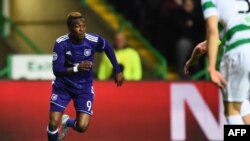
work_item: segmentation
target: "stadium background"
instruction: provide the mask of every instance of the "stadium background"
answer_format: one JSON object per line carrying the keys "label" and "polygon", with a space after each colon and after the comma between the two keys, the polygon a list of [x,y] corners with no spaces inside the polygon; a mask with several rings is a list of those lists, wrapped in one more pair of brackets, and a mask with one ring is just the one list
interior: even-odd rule
{"label": "stadium background", "polygon": [[[87,133],[82,135],[72,132],[70,132],[66,140],[112,141],[157,141],[180,140],[194,141],[207,140],[223,140],[223,123],[220,96],[217,88],[205,80],[208,74],[203,70],[189,78],[197,81],[189,81],[179,79],[172,65],[174,64],[173,60],[169,60],[165,53],[166,48],[157,45],[161,44],[149,36],[154,30],[162,19],[161,14],[157,7],[167,0],[155,1],[155,4],[145,1],[148,5],[144,7],[134,7],[135,6],[130,4],[137,4],[142,1],[137,0],[138,3],[129,0],[121,6],[128,11],[135,11],[136,8],[140,11],[146,11],[146,16],[149,20],[139,19],[134,22],[135,17],[129,17],[129,14],[124,14],[122,9],[118,10],[113,0],[52,0],[54,1],[44,0],[37,1],[31,0],[1,0],[0,33],[1,33],[0,44],[0,79],[0,93],[1,97],[0,104],[0,141],[42,141],[46,140],[46,129],[48,118],[49,99],[51,88],[51,79],[46,77],[47,71],[51,71],[47,64],[42,63],[48,61],[39,58],[44,55],[50,55],[54,40],[59,36],[67,32],[65,21],[66,15],[71,11],[79,11],[87,14],[87,31],[97,33],[112,42],[115,31],[120,30],[124,31],[129,42],[140,54],[143,62],[143,80],[135,82],[132,81],[126,82],[122,88],[116,88],[112,81],[101,81],[95,80],[95,87],[96,97],[94,108],[94,114],[90,129]],[[25,69],[27,61],[26,56],[31,56],[41,60],[37,65],[37,69]],[[96,73],[100,57],[97,53],[94,71]],[[73,117],[74,113],[72,105],[67,110]],[[164,38],[165,32],[159,36]],[[194,96],[193,101],[188,98]],[[18,55],[22,58],[15,59]],[[147,25],[141,25],[143,21]],[[147,6],[152,4],[152,8]],[[15,76],[21,72],[20,76]],[[152,29],[148,32],[146,29]],[[43,73],[45,77],[41,77]]]}

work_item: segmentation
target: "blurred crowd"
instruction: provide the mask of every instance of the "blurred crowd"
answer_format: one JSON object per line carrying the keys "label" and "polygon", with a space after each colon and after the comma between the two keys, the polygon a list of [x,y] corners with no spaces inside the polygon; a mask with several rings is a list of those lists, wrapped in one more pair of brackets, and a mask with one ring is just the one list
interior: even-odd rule
{"label": "blurred crowd", "polygon": [[[183,72],[183,67],[187,58],[191,55],[192,50],[196,44],[204,40],[205,38],[205,24],[202,13],[201,5],[199,0],[125,0],[106,0],[113,5],[115,9],[119,12],[134,25],[145,38],[149,40],[152,45],[163,55],[168,62],[169,68],[170,69],[178,74],[179,79],[187,79]],[[201,62],[195,66],[193,72],[203,67]]]}

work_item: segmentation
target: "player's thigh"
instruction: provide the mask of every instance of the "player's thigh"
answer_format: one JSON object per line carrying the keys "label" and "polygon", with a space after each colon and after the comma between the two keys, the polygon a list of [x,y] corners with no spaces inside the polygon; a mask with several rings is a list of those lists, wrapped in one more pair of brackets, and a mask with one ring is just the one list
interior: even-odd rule
{"label": "player's thigh", "polygon": [[91,118],[92,112],[93,114],[92,109],[94,95],[91,93],[87,94],[80,94],[76,96],[73,98],[74,104],[76,111],[76,119],[77,123],[76,125],[77,129],[81,132],[85,132],[87,129]]}
{"label": "player's thigh", "polygon": [[63,113],[69,103],[71,99],[71,95],[66,91],[65,92],[62,88],[58,87],[55,87],[57,86],[53,85],[52,90],[52,92],[50,100],[50,112],[59,112]]}
{"label": "player's thigh", "polygon": [[235,102],[240,102],[247,98],[249,94],[248,95],[250,85],[249,80],[249,71],[246,66],[246,64],[247,60],[244,59],[245,57],[244,53],[240,52],[241,51],[237,51],[232,53],[231,53],[224,56],[221,62],[220,70],[223,76],[224,76],[228,83],[226,89],[223,94],[224,101]]}
{"label": "player's thigh", "polygon": [[92,108],[93,106],[94,94],[90,93],[86,93],[84,94],[78,94],[73,97],[74,106],[77,113],[84,113],[88,115],[92,115],[93,113]]}

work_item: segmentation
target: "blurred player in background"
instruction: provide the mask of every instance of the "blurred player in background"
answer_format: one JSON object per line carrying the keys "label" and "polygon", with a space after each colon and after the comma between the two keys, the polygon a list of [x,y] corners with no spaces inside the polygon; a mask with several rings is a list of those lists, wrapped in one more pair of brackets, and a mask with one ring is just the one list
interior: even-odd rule
{"label": "blurred player in background", "polygon": [[[114,47],[115,54],[117,58],[119,64],[122,69],[122,70],[124,77],[125,80],[131,80],[135,81],[143,79],[142,78],[142,64],[140,56],[138,52],[128,44],[125,36],[124,33],[120,32],[117,32],[115,35],[115,43],[113,47]],[[99,80],[107,80],[113,77],[113,72],[112,65],[108,59],[105,55],[103,55],[101,60],[98,72],[98,76],[97,74]]]}
{"label": "blurred player in background", "polygon": [[[67,21],[67,25],[69,33],[58,38],[55,43],[53,51],[53,72],[56,78],[53,82],[52,89],[52,93],[50,101],[50,106],[49,123],[47,129],[48,137],[48,141],[52,141],[63,140],[66,134],[69,126],[70,127],[79,132],[84,132],[86,131],[93,113],[92,108],[94,96],[93,81],[93,70],[92,70],[94,55],[95,52],[100,52],[104,51],[112,64],[115,72],[115,82],[117,86],[121,86],[123,82],[123,76],[119,67],[114,53],[112,48],[108,42],[103,38],[95,34],[89,34],[85,32],[86,28],[86,22],[84,18],[81,13],[77,12],[72,12],[68,14]],[[63,114],[68,104],[71,100],[73,100],[76,113],[76,119],[71,118],[67,115]],[[61,135],[58,135],[58,128],[61,122],[62,124],[62,131]]]}

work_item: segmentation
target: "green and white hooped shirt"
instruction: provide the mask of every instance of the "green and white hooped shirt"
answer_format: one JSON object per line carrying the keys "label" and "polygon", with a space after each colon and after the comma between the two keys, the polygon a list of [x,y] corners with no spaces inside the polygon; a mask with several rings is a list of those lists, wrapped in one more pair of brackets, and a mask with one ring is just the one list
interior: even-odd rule
{"label": "green and white hooped shirt", "polygon": [[211,16],[217,16],[220,24],[221,25],[223,26],[223,37],[221,38],[226,48],[225,49],[226,52],[232,49],[248,43],[250,44],[250,0],[202,0],[203,16],[204,14],[205,19],[210,17]]}

